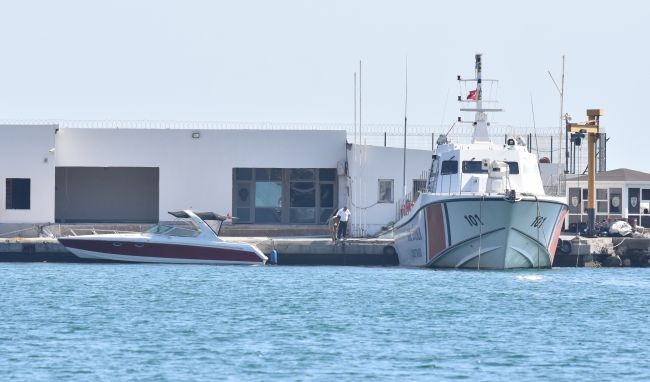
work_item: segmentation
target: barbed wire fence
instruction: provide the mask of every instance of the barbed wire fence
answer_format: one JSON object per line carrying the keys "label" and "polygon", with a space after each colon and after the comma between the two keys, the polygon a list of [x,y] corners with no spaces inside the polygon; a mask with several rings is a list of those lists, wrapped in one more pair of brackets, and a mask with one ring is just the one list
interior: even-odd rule
{"label": "barbed wire fence", "polygon": [[[400,148],[404,147],[404,124],[371,124],[359,125],[340,123],[284,123],[262,122],[192,121],[132,120],[78,120],[48,119],[46,120],[0,120],[0,125],[56,125],[60,128],[69,129],[87,128],[110,129],[177,129],[200,130],[293,130],[346,131],[347,141],[351,143]],[[559,149],[564,160],[565,144],[559,140],[558,127],[539,127],[504,125],[493,124],[489,127],[490,137],[494,143],[505,142],[506,136],[521,136],[528,140],[531,151],[537,154],[540,159],[547,158],[553,163],[557,162]],[[432,150],[439,135],[447,134],[452,143],[466,144],[471,143],[474,127],[470,124],[449,125],[408,125],[406,130],[406,145],[409,149]],[[576,149],[576,172],[586,166],[586,150],[580,155]]]}

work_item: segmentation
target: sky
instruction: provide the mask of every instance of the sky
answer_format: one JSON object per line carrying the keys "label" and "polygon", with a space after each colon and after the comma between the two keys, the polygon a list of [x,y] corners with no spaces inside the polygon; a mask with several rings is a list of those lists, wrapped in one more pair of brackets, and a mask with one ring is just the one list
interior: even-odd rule
{"label": "sky", "polygon": [[650,83],[645,73],[650,63],[648,20],[649,1],[454,1],[133,1],[0,1],[0,120],[171,120],[294,123],[354,123],[354,74],[362,61],[362,117],[364,123],[403,124],[405,109],[405,66],[408,57],[408,124],[430,125],[451,124],[459,115],[456,99],[459,94],[456,76],[473,77],[475,53],[483,53],[484,78],[499,79],[499,106],[507,111],[497,116],[499,124],[532,126],[531,95],[533,100],[535,121],[537,127],[559,126],[560,97],[548,73],[561,80],[562,56],[566,56],[564,110],[573,116],[573,122],[586,120],[586,109],[603,108],[602,125],[609,135],[607,169],[626,168],[650,172],[650,161],[643,160],[650,136],[641,112]]}

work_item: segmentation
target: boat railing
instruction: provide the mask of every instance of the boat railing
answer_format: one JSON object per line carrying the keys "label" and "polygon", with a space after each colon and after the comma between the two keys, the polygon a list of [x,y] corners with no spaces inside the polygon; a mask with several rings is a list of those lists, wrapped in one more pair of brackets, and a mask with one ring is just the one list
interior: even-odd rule
{"label": "boat railing", "polygon": [[89,232],[93,235],[110,234],[115,234],[121,236],[128,234],[138,234],[142,232],[126,231],[122,231],[105,229],[83,228],[78,228],[76,229],[70,229],[64,232],[70,232],[72,235],[63,235],[62,231],[61,236],[78,236],[87,235],[87,232]]}
{"label": "boat railing", "polygon": [[553,175],[548,179],[547,184],[543,185],[545,195],[552,196],[562,197],[566,196],[566,174],[556,174],[558,175]]}
{"label": "boat railing", "polygon": [[403,197],[399,199],[397,204],[396,219],[395,221],[398,221],[405,216],[409,215],[415,203],[411,192],[409,192]]}
{"label": "boat railing", "polygon": [[400,220],[403,217],[408,215],[421,193],[426,192],[430,192],[429,187],[431,179],[432,170],[426,170],[421,172],[419,179],[414,179],[413,187],[413,191],[408,193],[403,197],[399,199],[396,208],[397,208],[396,215],[396,221]]}

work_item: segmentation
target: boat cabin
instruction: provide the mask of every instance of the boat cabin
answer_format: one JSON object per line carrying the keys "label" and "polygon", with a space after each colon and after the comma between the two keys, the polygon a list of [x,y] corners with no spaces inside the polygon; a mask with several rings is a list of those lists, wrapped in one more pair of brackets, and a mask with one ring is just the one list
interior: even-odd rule
{"label": "boat cabin", "polygon": [[430,191],[437,194],[461,194],[504,193],[508,190],[514,190],[520,193],[525,193],[543,195],[544,191],[536,156],[528,152],[524,140],[519,137],[511,137],[502,145],[490,143],[454,144],[448,143],[440,144],[432,162],[429,186]]}

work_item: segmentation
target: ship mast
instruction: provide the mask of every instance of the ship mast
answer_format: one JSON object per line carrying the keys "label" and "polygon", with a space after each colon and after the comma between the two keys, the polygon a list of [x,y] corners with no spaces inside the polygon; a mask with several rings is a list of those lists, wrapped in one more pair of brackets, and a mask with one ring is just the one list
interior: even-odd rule
{"label": "ship mast", "polygon": [[486,120],[486,115],[481,111],[483,107],[482,106],[483,102],[482,101],[482,55],[483,54],[479,53],[475,55],[475,67],[476,73],[475,73],[477,84],[476,90],[477,92],[476,98],[477,102],[477,111],[475,117],[475,122]]}
{"label": "ship mast", "polygon": [[482,86],[484,81],[498,82],[495,80],[484,80],[482,77],[482,53],[477,53],[475,56],[475,79],[462,79],[458,75],[458,81],[476,82],[476,98],[471,100],[470,99],[464,100],[459,96],[459,101],[467,103],[471,102],[475,102],[475,108],[461,108],[460,112],[475,112],[475,120],[472,122],[459,120],[459,122],[468,122],[474,125],[473,143],[491,143],[490,138],[489,138],[487,116],[486,112],[497,112],[504,111],[501,109],[482,108],[484,103],[496,103],[496,100],[484,100],[483,97]]}

